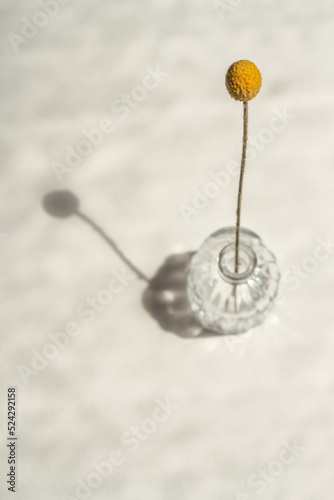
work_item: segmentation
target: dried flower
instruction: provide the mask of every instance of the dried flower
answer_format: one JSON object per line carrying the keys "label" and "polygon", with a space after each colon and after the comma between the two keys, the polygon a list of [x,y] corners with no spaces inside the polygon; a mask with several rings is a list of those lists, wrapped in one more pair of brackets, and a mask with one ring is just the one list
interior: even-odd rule
{"label": "dried flower", "polygon": [[261,87],[262,78],[260,72],[255,64],[247,60],[241,60],[233,63],[229,68],[226,74],[226,87],[231,97],[236,100],[246,102],[254,98],[258,93]]}

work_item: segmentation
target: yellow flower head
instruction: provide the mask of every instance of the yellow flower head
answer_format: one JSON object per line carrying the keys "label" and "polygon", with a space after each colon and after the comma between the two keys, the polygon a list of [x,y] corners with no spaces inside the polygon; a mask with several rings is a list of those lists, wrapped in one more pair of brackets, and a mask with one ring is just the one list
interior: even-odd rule
{"label": "yellow flower head", "polygon": [[261,83],[262,81],[260,72],[255,64],[247,60],[241,60],[233,63],[229,68],[226,74],[226,80],[225,78],[226,87],[231,97],[239,101],[248,101],[254,98],[258,93],[261,87]]}

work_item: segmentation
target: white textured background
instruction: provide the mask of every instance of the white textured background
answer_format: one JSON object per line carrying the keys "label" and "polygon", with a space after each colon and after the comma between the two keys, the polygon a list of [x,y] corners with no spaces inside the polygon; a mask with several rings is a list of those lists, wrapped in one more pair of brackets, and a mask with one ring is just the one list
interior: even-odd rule
{"label": "white textured background", "polygon": [[[34,0],[1,1],[1,161],[0,204],[1,299],[0,432],[2,443],[0,461],[1,499],[13,494],[6,492],[6,393],[8,385],[17,384],[19,396],[18,500],[58,500],[76,496],[76,485],[94,471],[92,463],[104,461],[113,450],[121,450],[126,462],[87,497],[99,500],[244,500],[262,498],[273,500],[331,500],[333,496],[334,423],[333,304],[334,255],[331,247],[319,263],[311,260],[320,238],[333,238],[334,149],[333,145],[334,29],[332,1],[243,1],[219,18],[211,0],[71,0],[15,54],[8,39],[8,32],[21,33],[23,16],[31,20],[41,6]],[[230,64],[237,59],[252,59],[262,71],[263,87],[258,97],[250,103],[250,136],[255,138],[274,116],[274,109],[286,109],[295,117],[247,164],[243,225],[258,232],[276,255],[285,278],[281,288],[286,298],[264,325],[242,338],[185,338],[161,327],[142,305],[145,282],[134,279],[88,326],[76,315],[76,306],[105,287],[113,269],[122,269],[122,262],[92,229],[76,217],[65,219],[52,218],[43,209],[42,200],[47,191],[69,189],[79,198],[82,211],[100,225],[147,276],[153,276],[168,256],[196,249],[206,236],[218,228],[234,223],[237,177],[186,224],[180,212],[180,203],[191,204],[194,189],[203,190],[211,172],[222,170],[231,159],[239,161],[242,105],[231,100],[224,88],[224,74]],[[83,137],[81,130],[95,128],[103,118],[111,118],[117,127],[60,185],[52,167],[53,161],[64,162],[66,146],[75,147]],[[40,353],[49,341],[47,334],[61,331],[69,320],[82,325],[81,333],[25,385],[17,367],[30,366],[34,347]],[[121,434],[151,415],[158,399],[169,396],[179,407],[133,454],[121,441]],[[140,84],[148,68],[158,66],[170,75],[124,120],[110,108],[113,102]],[[295,441],[305,450],[268,483],[262,495],[246,481],[277,458],[287,442]],[[171,301],[164,312],[184,318],[172,292],[160,296]],[[292,280],[293,266],[304,266],[303,277]]]}

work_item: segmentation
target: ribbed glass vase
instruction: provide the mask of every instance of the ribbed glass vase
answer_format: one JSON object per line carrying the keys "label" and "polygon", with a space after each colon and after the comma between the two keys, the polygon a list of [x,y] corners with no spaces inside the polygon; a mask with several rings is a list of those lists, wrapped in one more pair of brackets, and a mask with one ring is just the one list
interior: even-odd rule
{"label": "ribbed glass vase", "polygon": [[280,274],[275,257],[271,251],[267,249],[258,235],[247,229],[241,228],[240,235],[239,258],[238,272],[235,274],[235,230],[232,226],[217,231],[207,238],[191,260],[188,278],[187,291],[190,308],[205,329],[211,330],[223,334],[241,333],[263,322],[271,310],[278,292]]}

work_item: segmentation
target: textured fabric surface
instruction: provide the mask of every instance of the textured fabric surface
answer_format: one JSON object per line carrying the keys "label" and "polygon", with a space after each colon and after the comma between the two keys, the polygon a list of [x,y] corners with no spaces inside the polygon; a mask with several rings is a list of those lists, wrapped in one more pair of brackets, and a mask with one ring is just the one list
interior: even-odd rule
{"label": "textured fabric surface", "polygon": [[[334,67],[331,62],[334,37],[332,1],[279,1],[93,0],[48,1],[1,1],[1,208],[0,221],[1,291],[0,438],[0,496],[7,499],[6,394],[9,384],[18,387],[18,500],[46,500],[90,498],[100,500],[246,500],[260,497],[275,500],[331,500],[333,495],[333,404],[334,382],[333,289],[334,267],[333,187],[334,183],[333,114]],[[232,62],[242,59],[252,60],[262,73],[262,90],[249,105],[249,144],[241,225],[258,233],[277,257],[283,276],[280,302],[266,323],[242,337],[203,337],[185,309],[185,274],[191,254],[212,231],[235,224],[237,173],[241,152],[242,104],[231,100],[225,88],[225,73]],[[61,189],[71,192],[65,207],[42,205],[45,194]],[[126,270],[117,248],[151,281],[150,285]],[[74,211],[77,202],[82,215],[65,216]]]}

